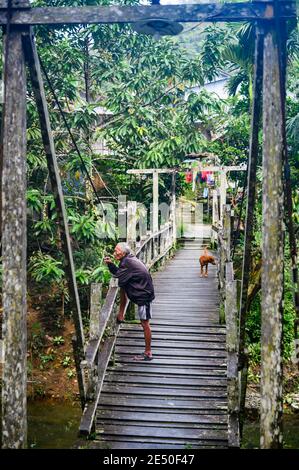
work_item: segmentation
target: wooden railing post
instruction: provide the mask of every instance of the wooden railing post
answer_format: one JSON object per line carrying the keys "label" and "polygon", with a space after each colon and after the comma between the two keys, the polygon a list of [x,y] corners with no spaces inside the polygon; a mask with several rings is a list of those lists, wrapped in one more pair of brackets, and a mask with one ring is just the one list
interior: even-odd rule
{"label": "wooden railing post", "polygon": [[230,205],[225,205],[223,208],[223,234],[224,242],[225,260],[226,262],[230,261],[231,257],[231,209]]}
{"label": "wooden railing post", "polygon": [[[102,284],[98,283],[92,283],[90,289],[90,314],[89,337],[89,341],[97,341],[100,336],[100,317],[101,311],[102,289]],[[86,386],[85,395],[87,401],[93,401],[95,397],[96,390],[98,381],[97,365],[97,361],[90,363],[85,360],[81,362],[81,368],[84,375],[85,381],[85,388]]]}
{"label": "wooden railing post", "polygon": [[[217,190],[214,189],[212,193],[212,225],[216,227],[218,227],[219,220],[218,217],[218,203]],[[215,248],[215,243],[217,238],[216,234],[214,230],[212,230],[211,236],[212,248]]]}
{"label": "wooden railing post", "polygon": [[171,215],[170,219],[172,227],[172,239],[169,243],[175,244],[176,242],[176,226],[177,222],[176,217],[176,175],[175,171],[172,175],[171,198],[172,196],[171,205]]}
{"label": "wooden railing post", "polygon": [[90,319],[89,336],[90,340],[97,339],[100,334],[99,325],[100,327],[100,317],[102,297],[102,283],[92,283],[90,289]]}
{"label": "wooden railing post", "polygon": [[159,176],[158,172],[154,171],[153,174],[153,205],[152,209],[153,213],[153,224],[152,228],[154,233],[158,232],[159,228]]}
{"label": "wooden railing post", "polygon": [[136,236],[137,214],[137,202],[135,201],[128,201],[127,206],[127,242],[131,248],[134,253],[136,246]]}
{"label": "wooden railing post", "polygon": [[239,388],[238,365],[238,342],[237,307],[237,287],[233,272],[233,262],[226,262],[226,269],[225,296],[226,341],[227,355],[227,381],[228,403],[228,443],[229,447],[240,447],[239,426]]}

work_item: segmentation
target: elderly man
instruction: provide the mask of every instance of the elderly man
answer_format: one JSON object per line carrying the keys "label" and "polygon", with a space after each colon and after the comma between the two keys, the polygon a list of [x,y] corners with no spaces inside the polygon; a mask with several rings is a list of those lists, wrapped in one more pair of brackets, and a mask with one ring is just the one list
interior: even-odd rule
{"label": "elderly man", "polygon": [[153,283],[151,276],[145,265],[132,254],[129,246],[125,243],[118,243],[115,248],[114,255],[115,259],[120,261],[118,268],[108,256],[104,260],[112,274],[118,279],[121,290],[120,307],[117,319],[118,323],[124,322],[124,314],[127,301],[127,297],[138,306],[138,313],[144,333],[145,343],[145,350],[143,356],[136,356],[135,360],[149,361],[153,359],[151,348],[151,335],[150,320],[152,316],[151,302],[155,299]]}

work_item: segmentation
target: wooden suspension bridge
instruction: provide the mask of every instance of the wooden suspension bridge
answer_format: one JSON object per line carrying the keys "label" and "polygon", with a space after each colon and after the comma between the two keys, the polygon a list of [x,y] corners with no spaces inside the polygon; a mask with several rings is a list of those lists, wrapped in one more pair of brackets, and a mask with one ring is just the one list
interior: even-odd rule
{"label": "wooden suspension bridge", "polygon": [[154,274],[156,298],[153,304],[152,341],[154,360],[149,363],[135,363],[133,357],[142,351],[143,341],[140,326],[129,324],[121,326],[115,345],[114,365],[107,368],[96,416],[96,440],[92,447],[111,448],[168,448],[172,449],[195,448],[221,448],[228,447],[226,358],[225,327],[219,324],[219,297],[216,267],[212,266],[208,278],[200,278],[198,257],[201,252],[201,246],[198,241],[190,241],[178,250],[173,258],[169,259],[162,270]]}
{"label": "wooden suspension bridge", "polygon": [[[292,206],[285,127],[286,22],[296,18],[295,1],[281,0],[220,4],[91,7],[31,8],[29,0],[0,0],[0,22],[6,32],[3,128],[2,133],[2,232],[4,331],[4,356],[2,395],[3,448],[26,448],[27,423],[26,401],[26,164],[26,65],[29,70],[39,116],[42,136],[57,211],[76,334],[73,347],[83,413],[80,430],[87,434],[96,429],[102,436],[102,442],[136,444],[138,435],[149,445],[163,445],[167,439],[170,445],[225,446],[239,447],[239,418],[244,409],[248,361],[245,345],[246,316],[256,179],[260,117],[263,112],[263,245],[262,304],[261,446],[265,448],[282,446],[281,418],[282,412],[282,367],[281,346],[284,255],[283,250],[283,222],[284,214],[289,234],[294,284],[298,284],[296,245],[292,223]],[[209,279],[193,279],[194,291],[192,297],[186,296],[181,279],[169,278],[169,294],[163,291],[163,278],[171,271],[180,270],[185,258],[191,256],[189,270],[195,274],[196,252],[187,244],[155,279],[158,293],[156,303],[158,310],[153,321],[156,337],[156,358],[153,364],[134,365],[130,360],[131,336],[140,334],[131,326],[120,327],[115,325],[118,288],[112,281],[103,306],[100,310],[95,286],[89,340],[84,335],[66,212],[38,54],[32,27],[36,25],[137,23],[150,18],[178,22],[231,22],[250,21],[255,26],[256,36],[255,47],[254,90],[248,172],[246,222],[240,309],[237,304],[236,286],[231,259],[231,243],[230,212],[225,203],[220,207],[224,219],[212,227],[218,238],[218,256],[219,302],[225,307],[226,327],[226,355],[221,340],[225,328],[218,326],[217,307],[218,298],[214,271]],[[133,406],[129,396],[138,389],[148,391],[147,400],[161,400],[161,404],[177,400],[178,418],[174,426],[167,407],[143,428],[140,412],[133,425],[123,410],[109,409],[109,396],[116,395],[119,404],[127,400],[127,405]],[[164,227],[158,227],[141,242],[136,254],[150,267],[167,260],[175,241],[175,220],[171,219]],[[120,383],[122,367],[146,367],[147,375],[138,370],[139,383]],[[181,371],[190,371],[190,385],[185,388],[183,376],[172,382],[171,372],[163,375],[162,369],[172,370]],[[146,385],[151,370],[160,369],[159,388]],[[168,308],[176,296],[179,313],[185,325]],[[133,227],[135,204],[127,208],[129,227]],[[110,369],[109,362],[116,346],[116,366]],[[177,324],[176,340],[171,342],[170,329]],[[167,322],[168,344],[163,339],[163,322]],[[182,413],[183,402],[192,407],[193,413]],[[174,397],[174,387],[183,391],[180,395],[189,399]],[[189,334],[192,328],[192,341],[180,349]],[[206,334],[210,348],[204,349],[203,330]],[[299,295],[296,290],[295,303],[299,319]],[[205,297],[197,297],[205,281]],[[156,398],[160,389],[165,391],[164,398]],[[227,428],[223,417],[227,405]],[[128,234],[128,241],[133,241],[133,231]],[[123,426],[122,438],[116,432]],[[209,404],[208,413],[200,413]],[[192,313],[196,303],[197,317]],[[134,426],[135,443],[131,433]],[[286,210],[282,207],[285,195]]]}

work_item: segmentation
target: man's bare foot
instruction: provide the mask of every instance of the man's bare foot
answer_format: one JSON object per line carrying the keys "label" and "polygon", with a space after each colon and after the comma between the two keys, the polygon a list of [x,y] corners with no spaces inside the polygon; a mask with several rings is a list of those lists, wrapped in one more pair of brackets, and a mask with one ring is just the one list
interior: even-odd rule
{"label": "man's bare foot", "polygon": [[122,316],[118,315],[116,319],[117,323],[123,323],[124,321],[124,316]]}
{"label": "man's bare foot", "polygon": [[133,360],[136,361],[149,361],[153,360],[153,358],[152,354],[150,354],[144,353],[143,355],[139,356],[135,356]]}

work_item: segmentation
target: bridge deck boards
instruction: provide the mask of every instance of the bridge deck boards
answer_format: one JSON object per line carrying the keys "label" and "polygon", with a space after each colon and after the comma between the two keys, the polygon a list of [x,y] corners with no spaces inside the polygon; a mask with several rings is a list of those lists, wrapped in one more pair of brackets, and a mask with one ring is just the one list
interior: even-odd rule
{"label": "bridge deck boards", "polygon": [[115,362],[107,370],[97,412],[96,423],[96,431],[97,437],[91,447],[125,449],[144,448],[148,449],[221,448],[227,447],[227,413],[225,328],[219,324],[219,300],[216,276],[216,267],[209,265],[209,278],[200,278],[198,260],[200,252],[199,242],[186,242],[185,247],[178,251],[173,259],[168,262],[163,271],[153,274],[156,298],[153,304],[152,335],[152,346],[154,358],[153,362],[135,362],[134,356],[143,352],[144,345],[143,334],[139,324],[125,324],[121,326],[115,349]]}

